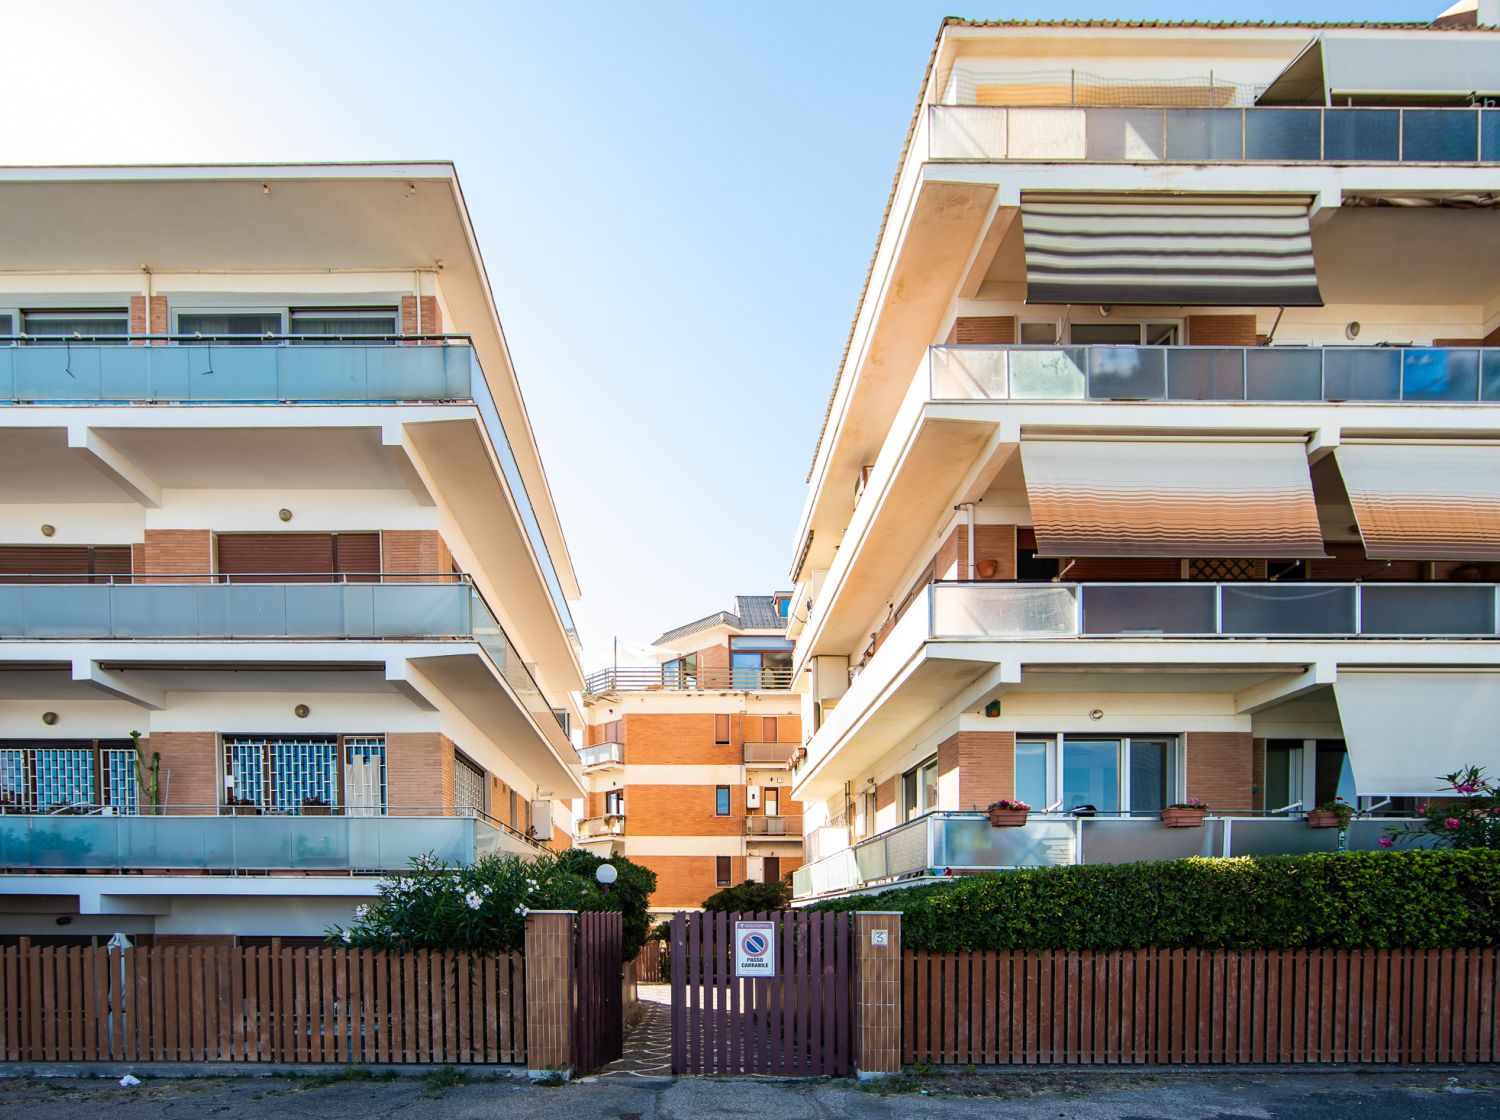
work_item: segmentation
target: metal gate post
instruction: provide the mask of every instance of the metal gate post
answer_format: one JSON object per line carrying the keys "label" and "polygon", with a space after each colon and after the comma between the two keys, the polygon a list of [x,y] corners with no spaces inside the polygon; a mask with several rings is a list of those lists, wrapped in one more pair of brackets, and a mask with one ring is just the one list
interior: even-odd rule
{"label": "metal gate post", "polygon": [[573,1063],[574,989],[574,922],[577,912],[570,910],[533,910],[526,915],[524,967],[528,1076],[534,1080],[571,1076]]}
{"label": "metal gate post", "polygon": [[857,999],[855,1013],[855,1072],[860,1080],[892,1077],[901,1071],[902,965],[900,912],[860,912],[856,916]]}

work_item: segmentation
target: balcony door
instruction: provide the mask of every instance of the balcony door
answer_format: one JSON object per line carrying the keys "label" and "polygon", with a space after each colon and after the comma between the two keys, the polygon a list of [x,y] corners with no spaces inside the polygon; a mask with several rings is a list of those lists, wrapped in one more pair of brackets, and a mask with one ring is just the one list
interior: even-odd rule
{"label": "balcony door", "polygon": [[344,783],[347,814],[355,816],[374,816],[383,814],[385,803],[385,745],[382,737],[346,737]]}
{"label": "balcony door", "polygon": [[1179,798],[1183,775],[1177,738],[1169,736],[1067,736],[1018,736],[1015,749],[1015,795],[1040,810],[1052,808],[1067,812],[1088,807],[1101,814],[1153,815]]}

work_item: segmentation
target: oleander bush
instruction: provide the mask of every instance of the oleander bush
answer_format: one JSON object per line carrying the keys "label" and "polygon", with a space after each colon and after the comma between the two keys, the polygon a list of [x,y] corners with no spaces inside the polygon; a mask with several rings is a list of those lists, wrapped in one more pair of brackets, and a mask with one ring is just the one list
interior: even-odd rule
{"label": "oleander bush", "polygon": [[1500,850],[1469,849],[1192,859],[1113,865],[1089,865],[1001,872],[815,904],[814,910],[900,910],[901,914],[904,947],[942,952],[1026,949],[1120,950],[1159,947],[1250,949],[1321,948],[1440,948],[1500,945]]}
{"label": "oleander bush", "polygon": [[[486,855],[468,866],[451,865],[428,857],[413,858],[409,872],[380,881],[377,902],[356,909],[354,921],[348,927],[334,926],[325,931],[329,944],[393,951],[428,949],[480,952],[523,952],[527,912],[539,909],[622,912],[624,961],[634,959],[651,931],[647,902],[656,885],[656,873],[621,856],[606,860],[578,848],[525,860],[509,855]],[[595,879],[595,869],[607,861],[617,870],[617,880],[606,890]]]}
{"label": "oleander bush", "polygon": [[723,888],[710,896],[701,904],[704,911],[712,913],[753,913],[783,910],[789,906],[791,897],[791,886],[783,881],[764,883],[746,879],[743,883]]}

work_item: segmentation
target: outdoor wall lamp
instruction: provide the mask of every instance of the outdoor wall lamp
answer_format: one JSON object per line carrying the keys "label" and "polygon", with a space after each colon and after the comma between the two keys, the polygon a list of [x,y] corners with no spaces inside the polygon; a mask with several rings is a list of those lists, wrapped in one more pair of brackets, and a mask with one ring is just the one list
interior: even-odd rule
{"label": "outdoor wall lamp", "polygon": [[278,518],[283,522],[288,522],[292,520],[293,514],[291,510],[287,508],[282,508],[278,510]]}
{"label": "outdoor wall lamp", "polygon": [[50,726],[57,724],[59,717],[57,713],[53,711],[48,711],[43,713],[42,720],[45,725]]}
{"label": "outdoor wall lamp", "polygon": [[56,530],[53,525],[44,523],[40,527],[41,534],[45,537],[49,538],[55,535]]}
{"label": "outdoor wall lamp", "polygon": [[305,704],[297,704],[293,710],[295,716],[300,719],[306,719],[310,714],[310,707]]}

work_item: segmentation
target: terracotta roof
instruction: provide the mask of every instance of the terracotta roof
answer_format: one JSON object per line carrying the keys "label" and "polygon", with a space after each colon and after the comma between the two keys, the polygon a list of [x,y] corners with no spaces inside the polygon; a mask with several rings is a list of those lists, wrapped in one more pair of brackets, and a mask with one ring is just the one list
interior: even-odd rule
{"label": "terracotta roof", "polygon": [[653,644],[661,644],[722,625],[737,629],[763,629],[784,630],[787,622],[777,612],[774,605],[774,596],[768,595],[736,596],[737,612],[720,611],[668,631],[659,636]]}
{"label": "terracotta roof", "polygon": [[1437,21],[1224,21],[1094,20],[972,20],[959,17],[948,17],[943,20],[942,27],[954,26],[980,28],[1020,27],[1054,28],[1152,29],[1307,29],[1312,30],[1335,29],[1411,30],[1450,29],[1456,27],[1477,27],[1477,20],[1473,12],[1456,13],[1456,18],[1468,17],[1466,23],[1454,23],[1451,16],[1440,25]]}

